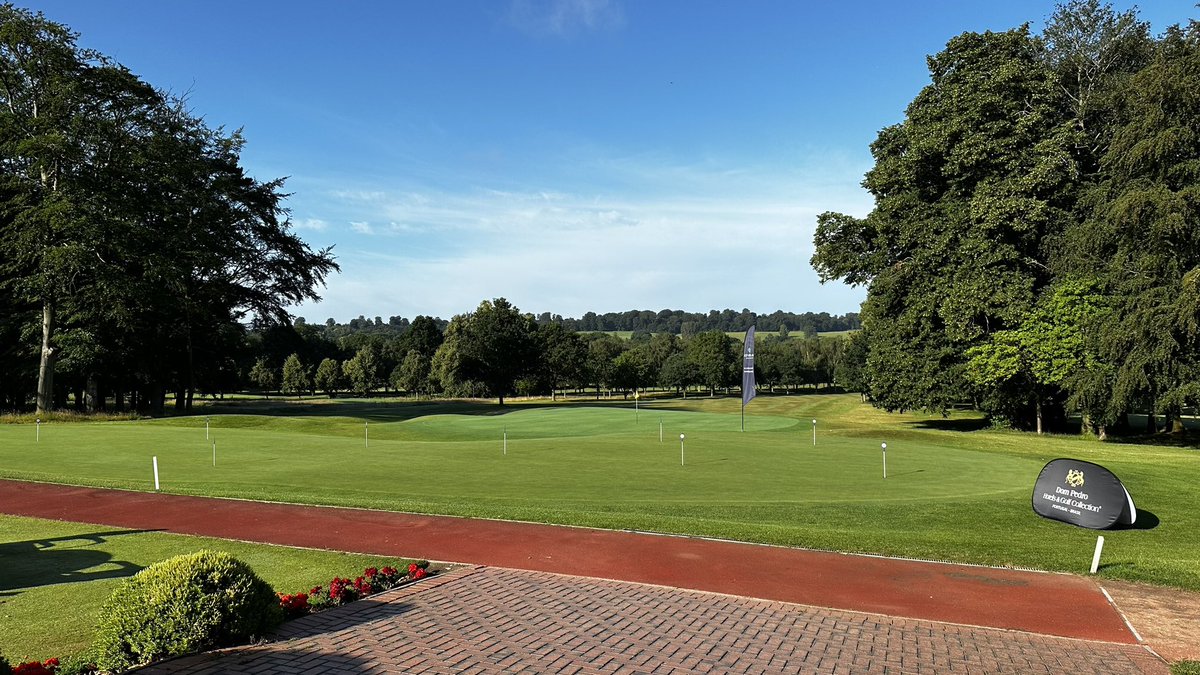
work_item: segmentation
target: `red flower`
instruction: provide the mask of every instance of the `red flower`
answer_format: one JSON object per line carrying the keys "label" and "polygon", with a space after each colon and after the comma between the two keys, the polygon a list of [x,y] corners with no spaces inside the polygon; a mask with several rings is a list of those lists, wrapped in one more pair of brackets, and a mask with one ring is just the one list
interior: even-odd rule
{"label": "red flower", "polygon": [[414,580],[418,580],[423,578],[427,576],[426,570],[417,567],[416,571],[411,574],[411,576]]}
{"label": "red flower", "polygon": [[415,574],[415,572],[420,568],[414,563],[413,563],[408,566],[408,571],[410,575]]}
{"label": "red flower", "polygon": [[52,675],[57,671],[60,661],[56,658],[52,658],[42,662],[35,661],[22,663],[12,668],[13,675]]}
{"label": "red flower", "polygon": [[369,567],[364,570],[364,576],[369,578],[374,577],[378,574],[377,568],[373,567]]}

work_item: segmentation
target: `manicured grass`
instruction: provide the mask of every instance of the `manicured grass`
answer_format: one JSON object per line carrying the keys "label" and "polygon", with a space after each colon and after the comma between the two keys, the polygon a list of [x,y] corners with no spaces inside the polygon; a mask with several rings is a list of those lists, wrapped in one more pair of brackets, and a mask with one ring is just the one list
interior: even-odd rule
{"label": "manicured grass", "polygon": [[358,576],[365,567],[400,566],[409,562],[390,558],[245,543],[223,540],[0,515],[0,650],[12,663],[66,656],[82,650],[91,642],[101,605],[121,581],[149,564],[174,556],[206,549],[227,551],[250,565],[255,572],[279,592],[294,593],[327,583],[333,576]]}
{"label": "manicured grass", "polygon": [[[1102,575],[1200,589],[1200,516],[1191,504],[1200,473],[1200,454],[1190,450],[984,430],[973,416],[945,420],[917,415],[889,415],[861,403],[856,395],[760,396],[747,409],[746,432],[739,432],[739,399],[697,399],[645,402],[635,419],[632,400],[618,405],[569,405],[362,401],[276,405],[275,416],[213,414],[211,432],[217,443],[216,468],[202,417],[95,424],[44,425],[40,444],[27,425],[0,425],[0,476],[147,490],[152,488],[150,457],[157,454],[165,491],[671,532],[816,548],[1078,572],[1087,571],[1097,533],[1041,519],[1029,508],[1033,482],[1044,463],[1056,457],[1074,457],[1104,464],[1123,479],[1141,510],[1140,521],[1154,528],[1107,532]],[[888,442],[888,478],[883,480],[880,442]],[[818,445],[812,446],[811,419],[818,418]],[[686,434],[682,467],[678,434]]]}

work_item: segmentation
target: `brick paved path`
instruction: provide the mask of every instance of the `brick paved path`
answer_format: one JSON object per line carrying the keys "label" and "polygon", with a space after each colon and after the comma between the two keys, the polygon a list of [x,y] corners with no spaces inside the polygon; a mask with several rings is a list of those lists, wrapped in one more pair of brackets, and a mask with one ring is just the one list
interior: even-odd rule
{"label": "brick paved path", "polygon": [[[1168,668],[1140,647],[817,608],[802,605],[540,572],[471,567],[286,624],[274,643],[215,652],[164,663],[140,672],[173,675],[367,673],[447,674],[452,673],[640,673],[662,675],[693,673],[1085,673],[1166,675]],[[1088,620],[1068,613],[1064,620]]]}

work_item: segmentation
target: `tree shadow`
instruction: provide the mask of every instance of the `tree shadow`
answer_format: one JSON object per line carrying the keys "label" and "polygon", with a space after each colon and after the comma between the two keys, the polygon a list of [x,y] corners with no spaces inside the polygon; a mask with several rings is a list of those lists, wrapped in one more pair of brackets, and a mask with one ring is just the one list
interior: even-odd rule
{"label": "tree shadow", "polygon": [[287,622],[277,629],[272,638],[281,641],[308,638],[341,630],[363,624],[391,619],[414,611],[415,607],[407,602],[390,602],[385,599],[367,598],[342,606],[332,608]]}
{"label": "tree shadow", "polygon": [[580,403],[558,403],[506,405],[500,406],[497,402],[445,400],[423,401],[381,401],[359,400],[348,401],[334,399],[317,401],[285,401],[281,400],[225,401],[193,409],[188,416],[257,415],[280,417],[348,417],[381,423],[402,421],[433,415],[452,415],[497,416],[530,409],[546,407],[572,407]]}
{"label": "tree shadow", "polygon": [[0,544],[0,568],[5,572],[0,577],[0,597],[16,595],[23,589],[60,584],[84,582],[101,579],[129,577],[143,568],[133,563],[113,559],[111,554],[103,550],[64,546],[70,542],[90,542],[84,546],[99,546],[115,536],[153,532],[159,530],[116,530],[110,531]]}
{"label": "tree shadow", "polygon": [[944,431],[971,432],[987,429],[990,425],[986,419],[978,418],[960,418],[948,419],[933,419],[909,422],[908,425],[921,429]]}

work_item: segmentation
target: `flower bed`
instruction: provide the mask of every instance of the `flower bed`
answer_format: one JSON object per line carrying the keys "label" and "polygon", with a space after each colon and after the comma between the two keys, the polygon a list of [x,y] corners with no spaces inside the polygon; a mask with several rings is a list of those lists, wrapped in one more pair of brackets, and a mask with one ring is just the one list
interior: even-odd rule
{"label": "flower bed", "polygon": [[362,575],[353,579],[334,577],[327,586],[312,587],[307,593],[279,594],[280,604],[287,618],[292,619],[332,607],[347,604],[364,597],[385,591],[430,575],[428,561],[419,561],[408,566],[407,572],[403,574],[395,568],[388,566],[381,568],[367,567]]}
{"label": "flower bed", "polygon": [[[429,570],[429,561],[419,561],[409,565],[405,573],[390,566],[379,568],[372,567],[364,569],[363,574],[353,579],[334,577],[327,586],[317,586],[306,592],[290,594],[278,594],[279,603],[287,620],[293,619],[333,607],[348,604],[364,597],[385,591],[427,577],[437,572]],[[12,666],[9,672],[7,662],[0,657],[0,673],[10,672],[14,675],[57,675],[61,668],[59,659],[53,657],[43,662],[31,661]],[[73,663],[65,670],[75,673],[94,672],[95,667]]]}

